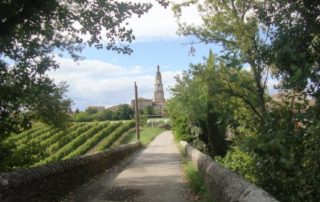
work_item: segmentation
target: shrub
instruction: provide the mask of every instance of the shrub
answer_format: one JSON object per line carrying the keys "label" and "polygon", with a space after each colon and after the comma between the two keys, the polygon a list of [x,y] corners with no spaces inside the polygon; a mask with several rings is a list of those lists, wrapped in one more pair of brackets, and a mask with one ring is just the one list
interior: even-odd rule
{"label": "shrub", "polygon": [[214,159],[225,167],[231,170],[236,172],[241,176],[247,180],[251,182],[255,182],[254,170],[253,159],[251,155],[250,157],[250,154],[242,150],[237,146],[231,148],[228,152],[225,157],[220,157],[218,156]]}

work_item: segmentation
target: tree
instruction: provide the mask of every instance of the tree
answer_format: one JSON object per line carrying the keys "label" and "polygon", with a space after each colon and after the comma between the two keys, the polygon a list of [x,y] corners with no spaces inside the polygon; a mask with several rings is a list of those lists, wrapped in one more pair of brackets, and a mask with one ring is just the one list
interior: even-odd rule
{"label": "tree", "polygon": [[168,102],[166,107],[172,120],[174,131],[183,139],[193,142],[201,141],[207,145],[209,153],[213,156],[224,156],[226,149],[225,134],[227,127],[231,128],[235,134],[244,134],[237,128],[246,128],[246,133],[253,128],[256,124],[250,123],[243,124],[243,116],[238,116],[240,110],[246,119],[258,117],[256,113],[251,113],[250,109],[246,110],[247,102],[258,104],[253,100],[254,96],[250,96],[247,88],[255,89],[252,78],[249,72],[235,68],[227,67],[217,58],[215,59],[211,51],[205,64],[191,65],[191,69],[183,74],[182,78],[176,77],[177,84],[171,90],[174,97]]}
{"label": "tree", "polygon": [[[49,113],[55,117],[64,116],[69,109],[66,104],[71,102],[66,99],[62,99],[65,89],[59,90],[59,86],[55,85],[51,79],[44,73],[48,70],[60,68],[54,59],[56,54],[62,54],[66,52],[75,60],[82,59],[78,54],[85,46],[92,46],[100,49],[104,48],[126,54],[130,54],[132,51],[126,42],[130,42],[135,39],[130,28],[127,27],[126,20],[133,15],[140,16],[151,8],[151,4],[147,4],[115,1],[88,1],[84,0],[74,1],[67,1],[49,0],[45,1],[37,0],[22,0],[18,1],[0,1],[0,8],[0,119],[1,125],[0,140],[13,132],[17,132],[29,126],[32,118],[28,112],[41,112],[36,115],[55,125],[55,121],[46,117]],[[44,102],[44,97],[52,99],[56,106],[54,109],[49,106],[52,102]],[[158,0],[162,5],[166,6],[167,2],[162,0]],[[40,110],[34,109],[52,109],[52,112]],[[60,92],[60,96],[54,96],[55,92]]]}
{"label": "tree", "polygon": [[93,118],[93,116],[91,116],[85,112],[81,112],[79,113],[74,116],[74,120],[76,121],[83,122],[89,122],[94,121]]}
{"label": "tree", "polygon": [[203,145],[202,150],[208,150],[201,142],[208,143],[208,139],[205,132],[206,106],[205,98],[202,91],[203,88],[199,81],[199,80],[192,79],[192,73],[184,71],[181,77],[177,76],[175,77],[176,83],[174,87],[170,89],[172,93],[172,98],[166,102],[166,110],[172,122],[173,130],[178,139],[181,139],[190,142],[196,143],[200,142],[198,146]]}
{"label": "tree", "polygon": [[250,15],[250,13],[254,7],[254,1],[228,0],[217,0],[207,1],[190,1],[187,3],[178,4],[174,6],[174,10],[178,19],[181,16],[182,8],[191,4],[197,4],[203,20],[203,24],[200,26],[189,25],[186,23],[179,23],[179,32],[184,35],[195,35],[202,43],[215,43],[220,45],[223,49],[221,57],[224,59],[226,66],[243,68],[246,65],[250,65],[252,78],[255,84],[256,91],[252,93],[258,103],[258,105],[249,104],[251,109],[258,114],[261,126],[263,125],[265,114],[267,113],[266,106],[266,97],[265,93],[269,70],[268,61],[265,61],[263,56],[266,52],[264,40],[264,33],[268,31],[260,28],[255,15]]}
{"label": "tree", "polygon": [[0,73],[0,77],[3,79],[0,86],[0,99],[1,103],[0,110],[0,126],[1,130],[0,135],[0,140],[6,137],[13,132],[17,132],[31,126],[31,120],[39,119],[47,123],[50,123],[58,127],[62,127],[69,118],[68,114],[70,111],[70,106],[72,102],[70,99],[66,99],[64,94],[67,90],[67,86],[63,83],[56,85],[52,80],[45,76],[33,76],[32,82],[28,76],[28,74],[17,69],[7,70]]}
{"label": "tree", "polygon": [[113,114],[114,112],[110,109],[106,109],[100,113],[98,113],[98,117],[100,114],[101,118],[100,120],[112,120]]}
{"label": "tree", "polygon": [[[192,3],[197,4],[203,17],[203,25],[196,27],[192,25],[180,24],[181,34],[194,35],[199,38],[200,42],[221,44],[223,50],[220,54],[220,59],[224,65],[233,69],[218,78],[210,74],[206,74],[213,80],[223,81],[224,87],[221,92],[214,89],[213,93],[209,91],[209,96],[218,93],[225,93],[242,101],[246,106],[259,120],[251,131],[252,135],[248,135],[240,141],[236,142],[239,147],[227,155],[226,163],[234,164],[233,159],[238,159],[237,155],[241,154],[249,155],[253,162],[248,164],[254,168],[241,168],[244,174],[249,171],[249,175],[254,178],[259,185],[282,201],[318,201],[320,197],[318,188],[320,184],[319,171],[319,160],[314,158],[319,155],[319,98],[320,93],[319,82],[319,12],[320,6],[319,1],[303,1],[267,0],[263,1],[219,0],[207,0],[203,1],[191,1],[174,7],[179,18],[182,6],[187,6]],[[267,80],[271,73],[280,81],[279,89],[282,91],[281,104],[269,98],[266,92]],[[248,74],[232,74],[237,69],[248,69]],[[243,121],[241,127],[254,122],[253,116]],[[315,105],[310,104],[309,97],[315,99]],[[240,115],[244,118],[246,114],[241,111]],[[239,114],[231,114],[235,119]],[[249,85],[253,81],[255,85]]]}
{"label": "tree", "polygon": [[[319,144],[320,140],[319,133],[320,118],[319,113],[320,106],[319,103],[320,93],[319,80],[320,70],[319,66],[320,58],[319,52],[320,42],[320,24],[319,20],[320,14],[320,5],[319,1],[286,1],[282,0],[278,1],[269,0],[262,2],[258,2],[256,8],[259,21],[267,26],[275,28],[270,31],[268,41],[268,48],[269,52],[266,56],[271,63],[273,73],[281,82],[279,87],[284,93],[282,106],[275,108],[270,115],[270,120],[266,126],[270,131],[266,130],[263,136],[260,136],[254,144],[260,145],[259,148],[252,146],[257,154],[255,159],[259,176],[260,184],[284,201],[316,201],[320,200],[320,192],[316,187],[320,187],[320,178],[317,176],[320,171],[319,165],[320,161],[314,157],[320,155]],[[314,99],[315,104],[311,104],[310,98]]]}
{"label": "tree", "polygon": [[154,110],[153,106],[148,105],[144,110],[144,113],[147,115],[153,115],[154,114]]}
{"label": "tree", "polygon": [[319,76],[320,70],[319,66],[320,62],[320,57],[319,53],[320,41],[319,39],[320,35],[320,24],[319,20],[320,12],[319,1],[302,1],[268,0],[266,1],[257,3],[256,7],[259,21],[267,26],[276,28],[271,30],[268,35],[269,44],[269,60],[272,61],[273,69],[273,74],[282,79],[281,87],[282,89],[293,90],[297,92],[305,91],[310,96],[312,96],[318,100],[320,95]]}
{"label": "tree", "polygon": [[134,112],[130,105],[126,104],[122,104],[118,105],[116,110],[114,112],[114,118],[117,120],[125,120],[132,119],[134,116]]}
{"label": "tree", "polygon": [[97,109],[94,107],[89,107],[84,111],[89,115],[97,114],[98,113],[98,109]]}
{"label": "tree", "polygon": [[70,117],[68,113],[71,113],[70,106],[72,102],[70,99],[65,99],[64,95],[67,90],[67,86],[65,83],[61,83],[56,87],[50,90],[50,87],[44,91],[43,92],[43,88],[40,92],[43,94],[39,94],[37,100],[37,104],[33,107],[35,108],[29,108],[31,113],[35,113],[35,117],[45,123],[54,123],[56,127],[61,127],[65,126],[65,123],[70,120]]}

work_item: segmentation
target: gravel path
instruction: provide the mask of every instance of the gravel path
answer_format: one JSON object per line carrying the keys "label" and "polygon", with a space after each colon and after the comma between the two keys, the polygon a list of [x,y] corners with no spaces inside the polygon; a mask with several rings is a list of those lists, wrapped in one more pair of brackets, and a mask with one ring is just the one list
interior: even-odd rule
{"label": "gravel path", "polygon": [[111,172],[109,171],[88,183],[77,191],[69,196],[69,200],[65,201],[80,201],[100,202],[111,201],[164,202],[188,202],[189,189],[187,183],[184,179],[181,161],[181,156],[173,140],[173,136],[170,130],[162,133],[153,140],[146,149],[139,153],[134,155],[125,161]]}

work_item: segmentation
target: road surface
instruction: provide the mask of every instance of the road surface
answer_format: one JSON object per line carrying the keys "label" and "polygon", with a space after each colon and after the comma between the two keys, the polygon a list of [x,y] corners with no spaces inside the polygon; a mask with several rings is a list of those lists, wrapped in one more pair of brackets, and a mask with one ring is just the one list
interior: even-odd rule
{"label": "road surface", "polygon": [[125,161],[111,172],[109,171],[90,182],[69,196],[67,201],[76,201],[103,202],[107,201],[158,202],[188,202],[189,189],[182,170],[181,155],[173,139],[172,131],[165,131],[158,136],[150,143],[146,149],[139,153],[135,154],[130,158]]}

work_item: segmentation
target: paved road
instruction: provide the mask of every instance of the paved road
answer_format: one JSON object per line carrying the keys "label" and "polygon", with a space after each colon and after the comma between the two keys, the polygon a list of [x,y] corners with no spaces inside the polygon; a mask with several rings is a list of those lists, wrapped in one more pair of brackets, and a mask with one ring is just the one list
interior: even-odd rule
{"label": "paved road", "polygon": [[145,150],[133,156],[131,160],[122,172],[115,170],[113,174],[107,173],[94,180],[78,191],[71,196],[69,201],[89,201],[93,202],[112,201],[162,202],[184,202],[188,201],[188,186],[183,176],[183,172],[181,162],[181,156],[173,140],[173,136],[170,130],[162,133],[151,142]]}

